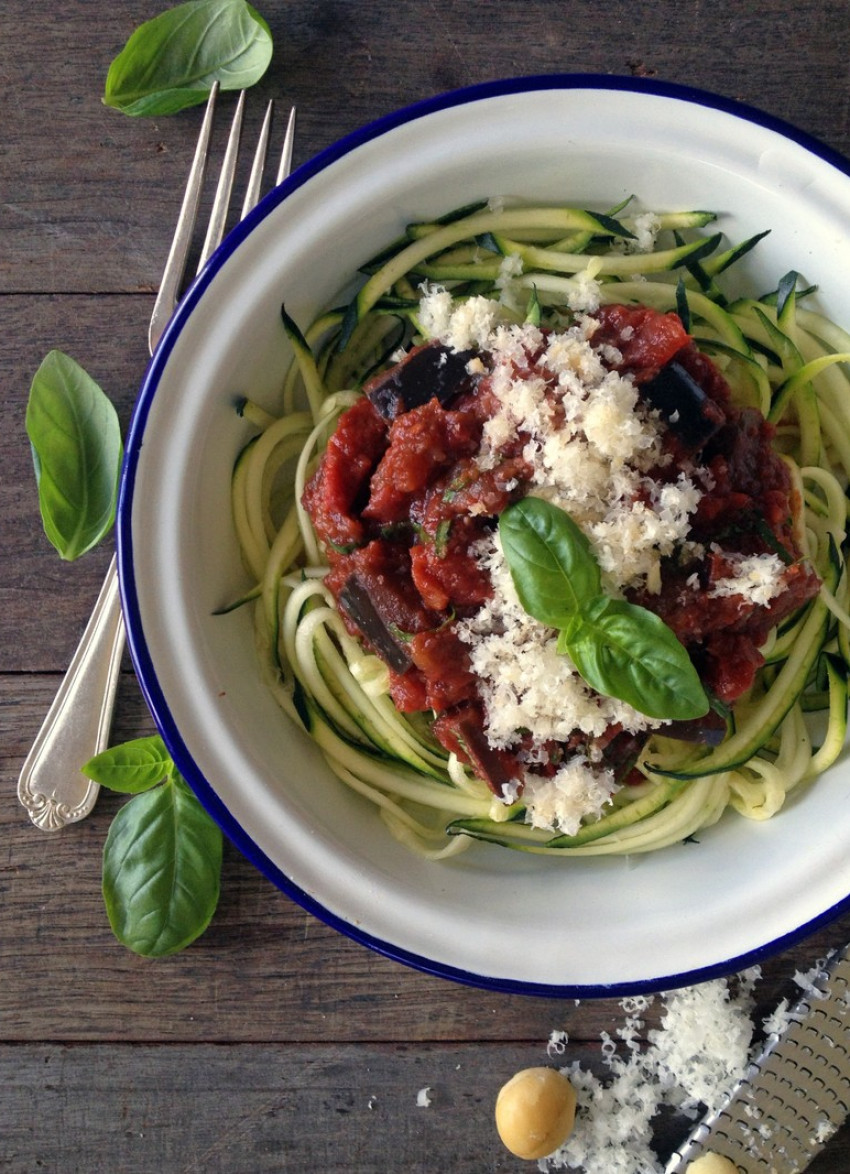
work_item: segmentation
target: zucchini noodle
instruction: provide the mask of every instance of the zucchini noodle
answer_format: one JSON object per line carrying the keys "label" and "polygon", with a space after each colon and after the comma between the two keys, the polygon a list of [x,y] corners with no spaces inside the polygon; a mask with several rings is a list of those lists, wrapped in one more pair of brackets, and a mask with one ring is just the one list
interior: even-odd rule
{"label": "zucchini noodle", "polygon": [[[809,783],[836,761],[845,747],[850,659],[850,584],[845,573],[850,458],[850,335],[806,304],[813,290],[798,292],[795,272],[763,296],[731,299],[722,290],[722,275],[765,236],[723,247],[723,235],[706,231],[716,218],[706,211],[630,215],[624,205],[605,214],[564,207],[501,207],[494,203],[467,207],[433,222],[416,224],[364,268],[365,279],[350,305],[325,312],[302,332],[282,313],[295,356],[282,382],[281,414],[277,417],[249,400],[241,411],[258,431],[237,460],[232,481],[233,517],[250,586],[234,605],[253,604],[257,644],[265,676],[283,710],[311,733],[339,781],[374,805],[393,836],[426,857],[443,860],[479,840],[539,854],[564,857],[648,852],[681,842],[717,822],[728,809],[757,822],[775,817],[793,790]],[[424,342],[419,287],[436,283],[458,300],[481,294],[499,301],[521,324],[526,313],[542,326],[563,320],[565,309],[591,281],[602,304],[642,305],[678,314],[701,351],[711,357],[731,388],[733,404],[757,408],[776,428],[774,446],[789,467],[793,496],[802,504],[794,525],[798,547],[821,581],[819,594],[770,633],[753,687],[734,705],[726,737],[716,746],[682,742],[653,730],[637,764],[643,780],[619,787],[599,815],[587,818],[572,836],[527,824],[522,798],[507,803],[434,737],[428,713],[401,713],[392,703],[387,665],[350,634],[323,579],[328,567],[301,497],[341,413],[358,399],[367,377],[386,366],[399,347]]]}

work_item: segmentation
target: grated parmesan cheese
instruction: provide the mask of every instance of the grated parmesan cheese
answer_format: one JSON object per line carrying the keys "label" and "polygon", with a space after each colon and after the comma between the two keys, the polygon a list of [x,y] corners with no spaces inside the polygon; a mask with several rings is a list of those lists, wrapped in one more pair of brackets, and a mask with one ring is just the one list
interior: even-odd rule
{"label": "grated parmesan cheese", "polygon": [[550,1034],[549,1040],[547,1044],[547,1055],[551,1058],[556,1055],[562,1055],[566,1050],[567,1045],[569,1041],[569,1037],[566,1031],[555,1029]]}
{"label": "grated parmesan cheese", "polygon": [[657,214],[653,212],[645,212],[636,216],[632,223],[632,230],[634,234],[634,240],[626,241],[626,251],[636,253],[647,253],[652,251],[655,247],[657,235],[661,226],[661,222]]}
{"label": "grated parmesan cheese", "polygon": [[600,302],[600,284],[595,278],[602,261],[590,259],[586,269],[574,274],[567,284],[566,300],[569,308],[575,312],[593,312],[599,308]]}
{"label": "grated parmesan cheese", "polygon": [[626,1018],[615,1033],[626,1046],[623,1050],[608,1033],[602,1032],[602,1055],[609,1077],[601,1079],[574,1063],[563,1070],[577,1089],[578,1103],[574,1131],[560,1150],[537,1163],[540,1171],[581,1170],[586,1174],[661,1174],[662,1167],[652,1145],[654,1116],[665,1106],[691,1116],[718,1108],[748,1067],[753,1031],[751,1016],[753,986],[759,975],[757,968],[740,976],[733,990],[725,978],[664,994],[664,1013],[660,1027],[648,1033],[649,1047],[640,1048],[641,1016],[654,1001],[646,997],[620,1001]]}
{"label": "grated parmesan cheese", "polygon": [[758,605],[766,605],[783,591],[785,567],[781,559],[775,554],[764,554],[748,556],[726,552],[723,557],[734,565],[734,576],[719,579],[712,584],[709,594],[713,596],[739,596]]}
{"label": "grated parmesan cheese", "polygon": [[[636,996],[619,1001],[624,1018],[613,1034],[626,1046],[622,1049],[609,1032],[600,1032],[601,1054],[607,1073],[601,1079],[575,1062],[561,1069],[577,1090],[578,1100],[574,1131],[561,1148],[537,1164],[542,1174],[557,1170],[580,1170],[585,1174],[662,1174],[663,1166],[652,1145],[654,1120],[659,1111],[674,1110],[692,1122],[705,1113],[716,1113],[762,1051],[762,1042],[755,1036],[753,1018],[754,990],[762,974],[757,966],[729,979],[719,979],[660,995],[665,1009],[659,1028],[647,1032],[647,1047],[641,1047],[642,1017],[655,1001],[653,996]],[[758,1163],[765,1162],[764,1143],[771,1142],[771,1129],[759,1122],[760,1112],[753,1103],[744,1110],[754,1123],[747,1141]],[[781,1035],[801,1014],[784,1000],[762,1022],[762,1035]],[[808,972],[796,971],[793,979],[808,1002],[824,996],[818,983],[826,962],[820,958]],[[811,1124],[812,1147],[826,1143],[836,1128],[825,1116]],[[568,1043],[567,1032],[556,1030],[551,1033],[546,1054],[563,1054]],[[711,1154],[691,1165],[706,1172],[725,1169]]]}
{"label": "grated parmesan cheese", "polygon": [[594,769],[583,755],[575,755],[559,768],[550,779],[529,773],[526,777],[522,798],[528,809],[532,826],[556,830],[567,835],[573,835],[578,831],[582,821],[588,815],[599,816],[617,787],[611,770]]}
{"label": "grated parmesan cheese", "polygon": [[505,310],[499,303],[481,296],[475,296],[456,304],[446,289],[426,286],[420,304],[419,318],[421,326],[426,335],[439,338],[456,352],[476,348],[484,350],[497,322],[504,318]]}

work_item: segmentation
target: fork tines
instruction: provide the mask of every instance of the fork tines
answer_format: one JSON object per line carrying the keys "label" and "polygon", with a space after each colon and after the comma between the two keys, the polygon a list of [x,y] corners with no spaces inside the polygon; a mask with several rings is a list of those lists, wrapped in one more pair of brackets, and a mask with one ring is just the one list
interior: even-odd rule
{"label": "fork tines", "polygon": [[[175,231],[149,327],[149,346],[152,353],[177,304],[189,257],[210,151],[210,142],[219,87],[216,81],[210,91]],[[245,104],[245,91],[241,91],[235,110],[197,267],[198,272],[223,240],[239,155]],[[240,216],[243,220],[259,200],[269,144],[274,102],[269,101],[254,154]],[[294,143],[295,111],[293,106],[289,116],[276,182],[280,183],[289,174]]]}

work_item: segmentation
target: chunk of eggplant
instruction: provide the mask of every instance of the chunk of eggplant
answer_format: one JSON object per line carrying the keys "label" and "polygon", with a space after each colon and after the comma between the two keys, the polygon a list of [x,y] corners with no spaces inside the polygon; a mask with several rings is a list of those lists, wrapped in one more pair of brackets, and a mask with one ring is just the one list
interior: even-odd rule
{"label": "chunk of eggplant", "polygon": [[403,673],[411,667],[413,662],[402,640],[397,637],[390,626],[380,614],[367,588],[356,575],[352,575],[345,583],[338,595],[338,605],[362,634],[380,658],[397,673]]}
{"label": "chunk of eggplant", "polygon": [[667,424],[685,447],[693,451],[698,451],[717,433],[724,423],[724,414],[685,368],[674,360],[662,368],[655,377],[642,384],[640,390],[642,396],[649,405],[659,411]]}
{"label": "chunk of eggplant", "polygon": [[454,352],[436,340],[413,349],[398,364],[375,377],[365,386],[364,391],[380,415],[390,423],[399,415],[421,406],[436,397],[443,407],[448,406],[458,395],[473,388],[477,379],[467,371],[467,365],[476,352],[470,351]]}

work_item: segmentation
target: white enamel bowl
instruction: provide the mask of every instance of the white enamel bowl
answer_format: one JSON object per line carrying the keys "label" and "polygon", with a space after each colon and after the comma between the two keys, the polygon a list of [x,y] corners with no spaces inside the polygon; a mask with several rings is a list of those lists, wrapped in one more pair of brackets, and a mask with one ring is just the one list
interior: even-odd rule
{"label": "white enamel bowl", "polygon": [[312,742],[283,716],[259,679],[248,609],[218,618],[212,612],[246,587],[230,517],[229,486],[233,460],[250,433],[233,412],[234,398],[247,393],[272,408],[287,350],[279,317],[280,302],[302,324],[335,298],[361,262],[395,237],[405,224],[487,196],[507,195],[605,209],[634,191],[648,208],[713,208],[733,241],[770,227],[772,233],[745,262],[752,289],[762,293],[792,267],[820,288],[819,303],[835,320],[850,324],[850,182],[845,161],[790,128],[725,100],[658,83],[602,77],[554,76],[497,83],[437,98],[398,113],[348,138],[299,170],[230,235],[185,299],[149,368],[129,436],[119,515],[119,560],[132,654],[153,714],[183,774],[240,849],[294,899],[338,929],[382,953],[433,973],[495,989],[570,996],[611,995],[670,987],[732,971],[788,944],[850,907],[850,813],[847,766],[840,764],[764,825],[729,816],[694,842],[636,859],[552,861],[481,845],[445,864],[421,862],[389,836],[372,808],[332,778]]}

